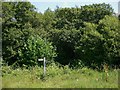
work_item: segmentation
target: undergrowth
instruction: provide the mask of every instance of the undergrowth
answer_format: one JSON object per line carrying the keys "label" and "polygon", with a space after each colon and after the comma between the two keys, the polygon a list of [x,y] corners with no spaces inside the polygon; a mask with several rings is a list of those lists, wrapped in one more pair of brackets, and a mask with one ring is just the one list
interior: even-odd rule
{"label": "undergrowth", "polygon": [[[43,75],[43,68],[42,66],[26,67],[27,66],[21,67],[23,68],[17,67],[16,69],[10,66],[2,66],[2,87],[5,88],[118,88],[118,71],[117,69],[109,70],[106,72],[105,70],[101,71],[99,71],[84,67],[79,69],[72,69],[67,66],[69,65],[63,66],[59,66],[54,63],[47,65],[46,71],[46,75]],[[107,77],[107,81],[106,79]]]}

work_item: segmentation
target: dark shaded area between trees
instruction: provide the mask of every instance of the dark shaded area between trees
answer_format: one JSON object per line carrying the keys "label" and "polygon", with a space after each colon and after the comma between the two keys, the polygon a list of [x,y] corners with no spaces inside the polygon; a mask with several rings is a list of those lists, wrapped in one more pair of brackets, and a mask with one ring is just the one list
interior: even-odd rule
{"label": "dark shaded area between trees", "polygon": [[108,4],[103,3],[101,4],[97,4],[87,5],[79,7],[69,8],[56,8],[56,10],[52,11],[48,8],[43,14],[37,12],[35,6],[33,5],[29,2],[3,2],[2,5],[2,17],[1,15],[2,21],[2,49],[3,61],[4,63],[8,63],[8,65],[11,65],[16,64],[21,66],[24,64],[29,66],[34,65],[38,65],[38,63],[37,59],[45,56],[50,62],[58,62],[63,65],[69,65],[72,67],[79,67],[86,66],[94,68],[98,67],[99,68],[105,63],[112,67],[115,66],[119,66],[120,64],[120,25],[119,17],[115,16],[112,7]]}

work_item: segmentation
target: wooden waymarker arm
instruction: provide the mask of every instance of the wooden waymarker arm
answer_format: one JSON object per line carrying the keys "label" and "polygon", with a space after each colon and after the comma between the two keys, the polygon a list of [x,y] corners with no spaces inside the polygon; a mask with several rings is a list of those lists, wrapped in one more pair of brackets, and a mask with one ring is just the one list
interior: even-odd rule
{"label": "wooden waymarker arm", "polygon": [[45,59],[38,59],[38,61],[43,61]]}

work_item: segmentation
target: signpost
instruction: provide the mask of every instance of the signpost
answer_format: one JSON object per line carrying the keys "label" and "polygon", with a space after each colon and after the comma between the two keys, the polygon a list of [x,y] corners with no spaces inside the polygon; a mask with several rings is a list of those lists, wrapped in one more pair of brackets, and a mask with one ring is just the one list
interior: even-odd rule
{"label": "signpost", "polygon": [[[45,78],[46,73],[46,61],[45,54],[43,59],[38,59],[38,61],[43,61],[44,69],[43,71],[45,72],[43,74]],[[45,39],[45,45],[46,47],[46,37]],[[46,52],[46,48],[45,47],[45,52]]]}
{"label": "signpost", "polygon": [[42,59],[38,59],[38,61],[43,61],[44,68],[43,72],[44,70],[44,77],[46,74],[46,61],[45,57]]}

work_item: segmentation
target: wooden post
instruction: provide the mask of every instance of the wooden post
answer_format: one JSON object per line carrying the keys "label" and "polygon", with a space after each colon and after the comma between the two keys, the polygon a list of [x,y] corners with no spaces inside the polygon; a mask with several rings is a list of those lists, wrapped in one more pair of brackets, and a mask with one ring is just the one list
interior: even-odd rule
{"label": "wooden post", "polygon": [[43,61],[44,65],[44,77],[46,73],[46,60],[44,56],[44,63]]}
{"label": "wooden post", "polygon": [[44,66],[43,70],[43,74],[45,77],[46,73],[46,58],[45,57],[42,59],[38,59],[38,61],[43,61],[43,66]]}

